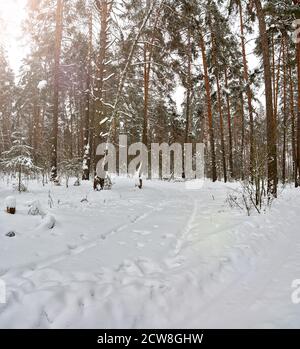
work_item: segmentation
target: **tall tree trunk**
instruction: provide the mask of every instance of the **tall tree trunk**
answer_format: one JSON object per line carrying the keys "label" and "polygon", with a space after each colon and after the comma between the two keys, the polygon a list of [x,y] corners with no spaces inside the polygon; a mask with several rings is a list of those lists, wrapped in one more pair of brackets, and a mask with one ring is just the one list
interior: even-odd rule
{"label": "tall tree trunk", "polygon": [[274,33],[272,33],[271,41],[272,57],[272,74],[273,92],[273,106],[277,105],[276,104],[276,68],[275,51],[275,46],[274,37]]}
{"label": "tall tree trunk", "polygon": [[250,133],[250,171],[251,181],[253,181],[254,159],[254,121],[253,114],[252,99],[252,95],[249,78],[248,68],[248,64],[246,54],[245,40],[244,31],[244,24],[243,15],[242,2],[240,1],[239,0],[238,7],[239,5],[240,23],[241,41],[243,61],[244,80],[246,85],[246,91],[248,106],[249,117]]}
{"label": "tall tree trunk", "polygon": [[[297,178],[296,185],[297,188],[300,184],[300,34],[299,34],[296,41],[296,51],[297,71],[297,76],[298,74],[297,83],[298,89],[297,104],[297,108],[298,112],[297,117],[297,159],[296,178]],[[300,5],[300,0],[294,0],[294,4],[296,5]],[[298,31],[300,27],[300,25],[299,24],[297,27]],[[299,15],[297,17],[299,20]]]}
{"label": "tall tree trunk", "polygon": [[244,180],[245,178],[245,163],[244,159],[245,143],[245,122],[244,103],[244,98],[242,90],[240,94],[240,95],[241,121],[241,128],[242,126],[241,135],[241,179]]}
{"label": "tall tree trunk", "polygon": [[103,93],[105,78],[105,63],[107,55],[108,37],[109,20],[110,16],[111,9],[111,5],[108,0],[97,0],[96,3],[97,11],[98,9],[101,24],[100,29],[100,42],[99,44],[100,48],[98,57],[96,65],[97,67],[97,71],[96,75],[97,79],[97,90],[96,99],[94,120],[93,155],[93,160],[94,162],[93,167],[94,171],[94,175],[96,175],[96,167],[97,163],[96,158],[96,149],[101,139],[100,135],[101,129],[101,121],[104,116],[103,103],[103,99],[104,93]]}
{"label": "tall tree trunk", "polygon": [[148,43],[145,42],[144,45],[144,96],[144,107],[143,126],[142,143],[146,145],[148,149],[148,129],[149,125],[148,116],[148,111],[149,91],[150,70],[148,69],[147,56],[148,48],[147,50]]}
{"label": "tall tree trunk", "polygon": [[144,107],[143,128],[142,141],[148,148],[149,144],[149,106],[149,100],[150,80],[152,64],[152,60],[154,48],[154,44],[155,34],[160,16],[161,6],[158,9],[152,30],[150,39],[149,43],[144,41],[144,48],[143,46],[144,54]]}
{"label": "tall tree trunk", "polygon": [[186,116],[185,139],[185,143],[189,143],[190,123],[190,105],[191,93],[192,83],[191,76],[192,72],[191,71],[192,57],[191,36],[190,29],[188,29],[188,36],[187,51],[188,49],[187,56],[188,61],[187,66],[187,79],[186,100]]}
{"label": "tall tree trunk", "polygon": [[270,62],[269,43],[268,36],[266,28],[266,24],[264,11],[260,0],[254,0],[255,5],[256,7],[259,24],[259,28],[261,44],[262,48],[263,59],[264,73],[265,87],[266,107],[267,129],[267,138],[268,182],[268,194],[274,197],[277,197],[277,128],[277,122],[274,116],[273,104],[272,87],[271,69]]}
{"label": "tall tree trunk", "polygon": [[287,42],[286,37],[284,37],[283,42],[283,138],[282,169],[282,183],[285,184],[286,180],[286,151],[287,129],[288,117],[287,112],[287,70],[286,72],[287,63],[286,58],[287,60]]}
{"label": "tall tree trunk", "polygon": [[[188,35],[187,50],[186,54],[187,56],[187,71],[186,76],[187,74],[186,89],[186,106],[185,110],[186,118],[185,130],[184,143],[189,143],[189,139],[191,123],[191,106],[190,108],[191,100],[192,80],[191,76],[192,72],[191,70],[192,66],[192,56],[191,35],[190,28],[189,26],[187,37]],[[183,166],[182,177],[185,178],[185,154],[182,154],[182,162]]]}
{"label": "tall tree trunk", "polygon": [[33,158],[35,163],[37,163],[38,159],[38,151],[40,144],[40,109],[39,92],[37,88],[34,92],[33,111],[33,138],[32,142],[33,152]]}
{"label": "tall tree trunk", "polygon": [[[275,79],[273,83],[274,99],[274,115],[275,119],[277,119],[278,109],[278,104],[279,88],[279,84],[281,68],[281,61],[283,46],[283,39],[281,42],[279,56],[277,64],[277,75],[276,72],[276,65],[274,65],[274,79]],[[274,58],[274,63],[272,64],[275,64],[275,55]]]}
{"label": "tall tree trunk", "polygon": [[297,172],[297,188],[300,184],[300,39],[299,37],[299,41],[297,44],[297,62],[298,82],[298,88],[297,107],[298,112],[297,117]]}
{"label": "tall tree trunk", "polygon": [[295,116],[294,99],[294,86],[292,70],[292,67],[289,63],[289,76],[290,96],[290,109],[291,113],[292,143],[293,167],[294,181],[296,188],[297,186],[297,157],[296,136],[296,120]]}
{"label": "tall tree trunk", "polygon": [[227,67],[225,67],[225,83],[226,93],[227,113],[227,120],[229,139],[229,169],[231,178],[234,178],[233,159],[233,145],[232,134],[231,115],[231,111],[230,100],[228,90],[228,78]]}
{"label": "tall tree trunk", "polygon": [[201,32],[200,33],[200,38],[199,36],[200,41],[200,45],[202,56],[204,75],[206,95],[207,112],[208,118],[209,133],[210,139],[211,165],[211,169],[212,179],[214,183],[217,179],[216,161],[215,148],[214,130],[213,121],[212,105],[211,96],[211,89],[209,77],[207,60],[205,44],[203,36]]}
{"label": "tall tree trunk", "polygon": [[221,142],[222,158],[223,171],[224,179],[225,184],[227,181],[227,175],[226,156],[225,146],[224,135],[224,128],[223,117],[222,104],[220,88],[219,73],[218,71],[216,74],[217,87],[217,91],[218,109],[219,113],[220,131]]}
{"label": "tall tree trunk", "polygon": [[55,52],[54,73],[53,96],[53,120],[51,146],[51,180],[53,181],[57,180],[57,162],[58,140],[58,125],[59,103],[59,87],[60,65],[61,48],[62,40],[62,33],[63,9],[63,5],[62,0],[57,0],[56,11],[56,18],[55,41]]}
{"label": "tall tree trunk", "polygon": [[91,86],[92,64],[92,45],[93,25],[93,21],[92,8],[90,4],[89,23],[89,35],[88,52],[87,63],[86,80],[85,103],[85,112],[84,135],[83,158],[83,169],[82,180],[89,180],[90,176],[90,154],[91,156],[90,147],[91,147],[90,142],[90,123],[91,101]]}

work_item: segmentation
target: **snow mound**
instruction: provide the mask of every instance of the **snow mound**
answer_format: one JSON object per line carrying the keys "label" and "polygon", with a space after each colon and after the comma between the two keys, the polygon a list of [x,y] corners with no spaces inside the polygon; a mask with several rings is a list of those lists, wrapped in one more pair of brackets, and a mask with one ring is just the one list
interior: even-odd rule
{"label": "snow mound", "polygon": [[16,198],[12,196],[7,196],[9,197],[6,197],[5,201],[6,207],[11,208],[16,208]]}
{"label": "snow mound", "polygon": [[54,228],[56,223],[56,220],[54,216],[52,215],[47,214],[47,215],[43,217],[42,222],[39,226],[39,228],[42,228],[50,230]]}

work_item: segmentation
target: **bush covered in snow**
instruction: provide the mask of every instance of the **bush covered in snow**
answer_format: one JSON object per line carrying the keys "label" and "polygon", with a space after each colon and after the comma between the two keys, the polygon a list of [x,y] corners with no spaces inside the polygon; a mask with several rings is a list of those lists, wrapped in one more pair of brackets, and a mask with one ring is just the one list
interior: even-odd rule
{"label": "bush covered in snow", "polygon": [[40,200],[35,200],[29,203],[28,204],[29,208],[28,213],[30,215],[39,215],[44,216],[45,214],[43,210],[39,201]]}

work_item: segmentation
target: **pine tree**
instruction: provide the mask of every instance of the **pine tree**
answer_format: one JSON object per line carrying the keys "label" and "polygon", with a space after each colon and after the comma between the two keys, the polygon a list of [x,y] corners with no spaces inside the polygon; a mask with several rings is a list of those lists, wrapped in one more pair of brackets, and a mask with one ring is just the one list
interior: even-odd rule
{"label": "pine tree", "polygon": [[4,151],[1,155],[2,158],[0,162],[0,165],[4,167],[5,169],[18,174],[18,191],[21,192],[22,190],[22,176],[23,172],[27,174],[40,170],[41,169],[34,165],[32,155],[32,148],[26,144],[26,139],[21,132],[14,131],[11,136],[12,138],[12,145],[10,149],[6,151]]}

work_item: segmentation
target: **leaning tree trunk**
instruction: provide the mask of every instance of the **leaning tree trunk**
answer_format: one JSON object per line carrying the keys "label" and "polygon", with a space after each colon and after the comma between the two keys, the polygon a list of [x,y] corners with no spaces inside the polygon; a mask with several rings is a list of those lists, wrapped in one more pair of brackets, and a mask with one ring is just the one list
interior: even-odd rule
{"label": "leaning tree trunk", "polygon": [[277,122],[274,116],[273,104],[271,71],[270,60],[269,43],[268,36],[266,28],[266,23],[264,11],[262,7],[261,0],[254,0],[256,8],[259,25],[260,38],[261,42],[263,58],[264,73],[265,87],[266,107],[267,129],[267,143],[268,175],[268,192],[270,196],[277,197],[277,128]]}
{"label": "leaning tree trunk", "polygon": [[[142,23],[141,24],[132,42],[131,48],[125,64],[125,66],[121,74],[119,83],[116,94],[115,101],[114,101],[112,114],[110,120],[112,125],[113,120],[116,118],[124,87],[124,86],[127,76],[128,71],[130,66],[137,46],[140,38],[145,27],[154,10],[157,5],[158,1],[154,0],[150,5],[148,10],[146,13]],[[112,128],[111,126],[108,134],[107,141],[108,142],[110,141]],[[160,6],[164,1],[165,0],[160,0]]]}
{"label": "leaning tree trunk", "polygon": [[56,15],[55,43],[55,54],[54,71],[53,98],[53,120],[51,146],[51,180],[53,181],[57,180],[57,161],[58,139],[58,124],[59,102],[59,88],[60,58],[61,54],[62,34],[63,7],[62,0],[57,0]]}
{"label": "leaning tree trunk", "polygon": [[[121,74],[115,97],[114,103],[112,107],[112,113],[110,119],[110,125],[106,141],[107,145],[111,141],[114,130],[114,126],[116,125],[116,118],[119,110],[119,106],[121,99],[128,72],[137,46],[140,38],[144,29],[156,6],[157,6],[158,0],[155,0],[150,3],[149,8],[132,42],[131,48],[125,64],[125,66]],[[101,66],[103,66],[101,86],[99,87],[103,88],[104,76],[104,57],[100,57],[100,63],[102,62]],[[100,29],[104,39],[107,39],[107,30]],[[105,5],[111,9],[112,1]],[[97,0],[98,6],[99,7],[102,1]],[[160,0],[160,4],[164,4],[164,0]],[[109,11],[107,10],[107,20],[109,17]],[[95,163],[95,174],[96,172],[96,161]],[[97,136],[98,135],[97,128],[96,129]],[[101,40],[101,34],[100,36],[100,42]],[[103,155],[106,157],[106,153]],[[101,97],[100,102],[101,104]]]}

